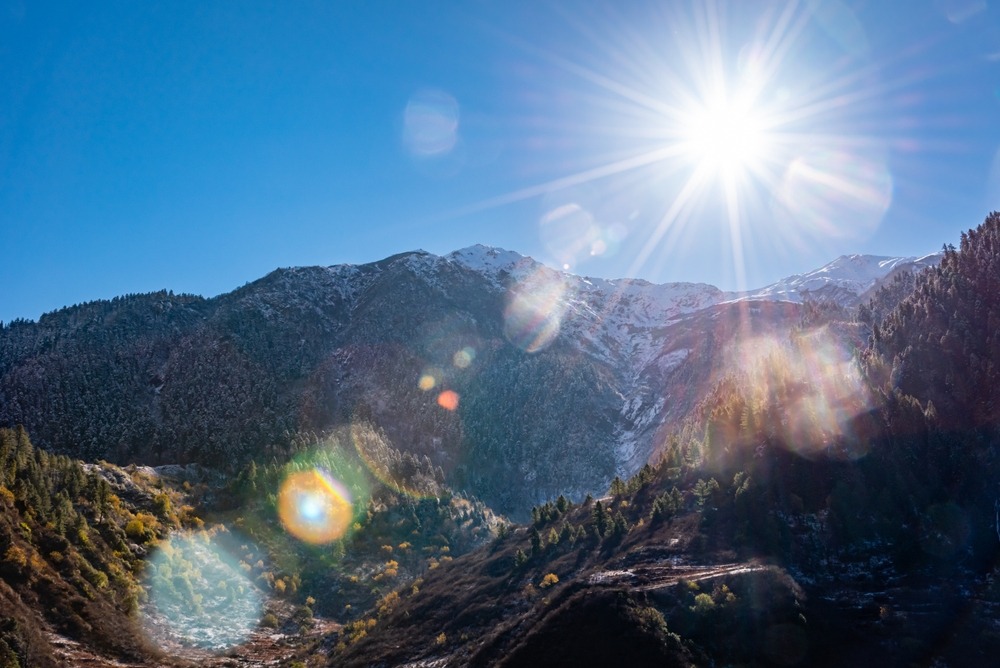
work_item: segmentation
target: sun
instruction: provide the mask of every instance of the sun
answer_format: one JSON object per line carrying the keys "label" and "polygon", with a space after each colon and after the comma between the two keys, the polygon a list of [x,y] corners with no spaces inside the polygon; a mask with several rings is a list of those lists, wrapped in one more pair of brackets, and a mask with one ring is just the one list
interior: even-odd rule
{"label": "sun", "polygon": [[[882,80],[881,63],[857,41],[853,12],[842,2],[827,13],[817,2],[745,3],[722,0],[658,3],[638,29],[633,14],[601,9],[577,22],[588,48],[568,52],[547,44],[523,44],[526,56],[542,70],[561,73],[558,97],[551,90],[537,91],[541,114],[527,125],[524,145],[532,148],[533,169],[548,176],[448,213],[455,218],[531,199],[540,201],[539,237],[549,258],[572,270],[596,257],[630,254],[624,274],[632,276],[663,270],[694,249],[725,264],[737,291],[772,258],[819,248],[818,242],[867,238],[877,227],[891,204],[894,180],[887,157],[895,135],[888,131],[880,103],[897,88],[906,89],[910,79]],[[559,116],[547,116],[552,99],[560,99]],[[605,24],[629,29],[593,31],[589,26]],[[555,228],[551,221],[565,217],[568,223]]]}
{"label": "sun", "polygon": [[681,117],[679,124],[680,141],[683,151],[689,159],[707,173],[734,176],[758,171],[772,149],[773,145],[768,134],[768,126],[766,114],[753,95],[746,92],[731,93],[723,89],[702,100],[694,101]]}

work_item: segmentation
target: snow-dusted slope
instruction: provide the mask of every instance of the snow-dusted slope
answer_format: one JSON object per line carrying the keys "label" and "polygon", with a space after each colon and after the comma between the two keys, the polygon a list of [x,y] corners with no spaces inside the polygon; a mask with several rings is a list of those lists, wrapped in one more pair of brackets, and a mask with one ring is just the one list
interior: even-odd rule
{"label": "snow-dusted slope", "polygon": [[738,300],[771,300],[801,302],[807,299],[819,300],[826,299],[848,306],[856,305],[858,297],[892,275],[901,271],[917,271],[941,263],[941,252],[921,257],[890,257],[867,255],[845,255],[814,271],[788,277],[768,286],[739,295]]}
{"label": "snow-dusted slope", "polygon": [[477,245],[454,252],[443,258],[484,275],[497,289],[509,289],[541,272],[561,281],[563,298],[566,312],[561,325],[563,333],[589,353],[615,364],[627,358],[632,366],[643,366],[649,363],[661,346],[651,347],[650,332],[664,327],[684,315],[695,312],[729,299],[732,295],[708,284],[678,282],[663,284],[655,284],[639,279],[607,279],[576,276],[545,267],[532,259],[511,251]]}
{"label": "snow-dusted slope", "polygon": [[[627,475],[644,463],[660,423],[681,417],[690,407],[690,400],[679,400],[665,388],[676,387],[678,378],[709,377],[715,360],[702,358],[710,348],[702,348],[701,354],[692,354],[692,342],[712,323],[711,308],[753,301],[801,303],[809,300],[832,300],[846,307],[854,307],[864,294],[902,271],[914,272],[940,262],[940,253],[921,257],[843,256],[814,271],[786,278],[768,286],[743,293],[725,292],[710,284],[678,283],[655,284],[635,279],[611,280],[565,274],[512,251],[478,245],[453,252],[444,258],[421,256],[420,262],[444,261],[457,264],[482,275],[498,290],[508,290],[540,273],[563,283],[563,312],[559,338],[617,371],[617,391],[621,399],[620,422],[616,429],[616,456],[621,471]],[[761,309],[753,308],[745,312],[753,317]]]}

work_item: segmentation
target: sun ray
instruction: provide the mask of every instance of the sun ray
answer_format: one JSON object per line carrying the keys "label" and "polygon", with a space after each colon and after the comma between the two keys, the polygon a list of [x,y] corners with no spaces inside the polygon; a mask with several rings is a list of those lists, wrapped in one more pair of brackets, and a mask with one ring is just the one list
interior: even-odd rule
{"label": "sun ray", "polygon": [[[562,11],[561,16],[579,32],[587,51],[560,51],[555,44],[511,41],[533,62],[564,75],[564,94],[578,104],[571,118],[523,115],[525,146],[532,150],[532,133],[544,128],[559,132],[568,144],[598,137],[604,152],[588,152],[588,165],[475,202],[440,217],[453,218],[538,198],[546,209],[539,216],[539,238],[553,256],[573,256],[559,264],[575,267],[592,246],[566,234],[566,249],[551,249],[552,239],[542,239],[549,210],[569,204],[608,210],[640,191],[644,210],[610,214],[628,222],[629,275],[645,275],[685,248],[705,247],[705,239],[720,231],[735,285],[745,288],[750,265],[759,268],[762,256],[799,252],[815,246],[817,240],[864,238],[879,225],[892,198],[893,182],[887,161],[888,149],[905,140],[905,132],[889,132],[874,110],[886,96],[907,90],[913,77],[884,78],[885,62],[871,57],[864,35],[852,31],[857,22],[848,6],[829,13],[811,2],[773,3],[760,8],[710,0],[649,10],[642,24],[627,10]],[[537,154],[536,171],[557,154]],[[587,227],[609,214],[586,213]],[[893,62],[907,57],[894,53]]]}

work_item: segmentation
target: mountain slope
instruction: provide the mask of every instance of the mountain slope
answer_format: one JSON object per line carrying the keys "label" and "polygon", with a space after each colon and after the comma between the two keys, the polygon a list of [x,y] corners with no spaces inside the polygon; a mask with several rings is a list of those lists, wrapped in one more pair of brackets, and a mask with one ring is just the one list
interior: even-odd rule
{"label": "mountain slope", "polygon": [[[578,496],[605,487],[614,475],[631,475],[658,451],[660,426],[685,416],[719,374],[719,362],[743,338],[786,329],[799,318],[797,299],[814,292],[817,279],[800,277],[751,295],[734,295],[703,284],[654,285],[644,281],[591,279],[560,273],[513,252],[476,246],[441,257],[422,252],[404,253],[372,264],[283,269],[213,300],[162,292],[76,306],[43,316],[37,324],[18,320],[0,329],[0,425],[26,425],[39,445],[77,457],[157,464],[181,461],[230,466],[281,455],[300,431],[320,433],[363,420],[377,425],[398,449],[430,458],[456,487],[477,495],[499,511],[523,517],[530,505],[562,493]],[[920,263],[856,258],[818,270],[839,295],[867,288],[881,273]]]}
{"label": "mountain slope", "polygon": [[981,227],[962,235],[960,250],[948,249],[939,267],[915,277],[914,289],[873,326],[870,347],[835,363],[828,331],[857,325],[832,321],[802,326],[745,365],[733,365],[671,436],[660,466],[643,468],[629,481],[614,480],[608,496],[576,505],[561,499],[532,510],[532,524],[499,537],[490,550],[470,554],[426,578],[420,589],[368,623],[366,635],[342,634],[328,665],[534,665],[626,657],[640,663],[675,665],[988,665],[1000,650],[996,622],[1000,601],[995,482],[1000,477],[996,322],[1000,316],[1000,214],[992,214]]}
{"label": "mountain slope", "polygon": [[940,252],[918,258],[908,257],[889,257],[865,255],[845,255],[818,269],[805,274],[792,276],[760,289],[750,291],[738,297],[743,300],[829,301],[848,307],[856,306],[863,300],[865,295],[874,291],[901,273],[916,273],[940,263],[942,256]]}

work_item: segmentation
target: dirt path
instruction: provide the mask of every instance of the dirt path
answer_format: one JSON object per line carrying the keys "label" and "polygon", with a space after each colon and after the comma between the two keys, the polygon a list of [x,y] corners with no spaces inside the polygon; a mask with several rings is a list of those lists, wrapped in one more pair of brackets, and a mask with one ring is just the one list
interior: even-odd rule
{"label": "dirt path", "polygon": [[589,581],[592,585],[615,585],[626,584],[635,589],[649,591],[674,586],[682,580],[698,582],[726,576],[755,572],[765,570],[765,566],[753,563],[730,563],[726,564],[702,565],[647,565],[621,570],[599,572],[590,576]]}

